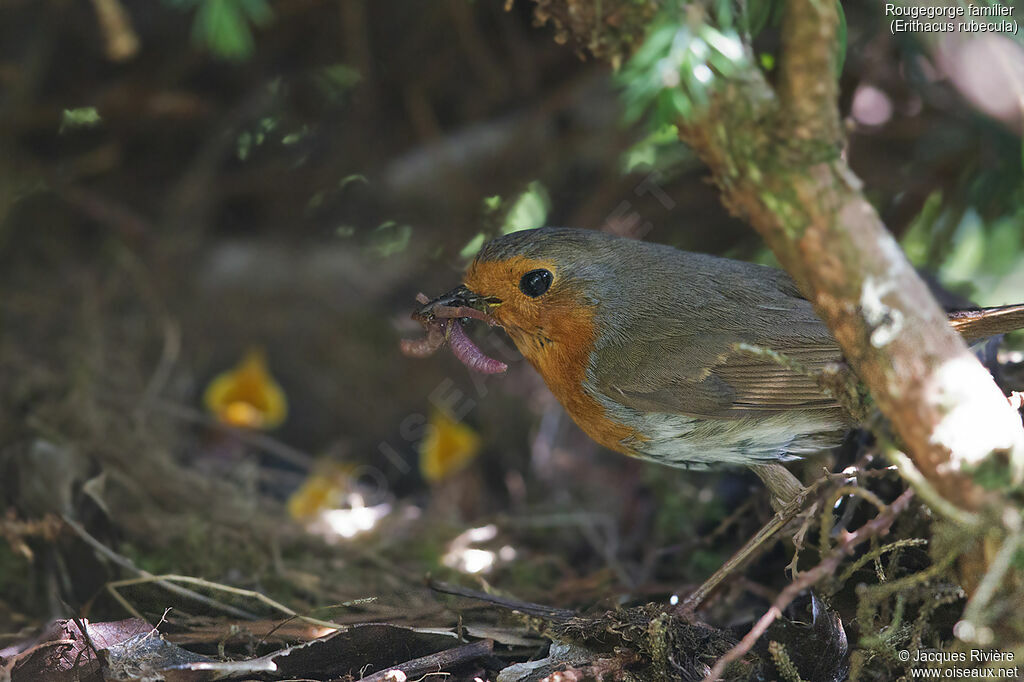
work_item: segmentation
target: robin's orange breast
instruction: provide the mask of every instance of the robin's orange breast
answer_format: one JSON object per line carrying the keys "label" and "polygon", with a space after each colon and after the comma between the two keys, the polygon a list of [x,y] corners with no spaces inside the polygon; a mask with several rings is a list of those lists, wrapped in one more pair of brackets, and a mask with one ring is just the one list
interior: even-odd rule
{"label": "robin's orange breast", "polygon": [[627,440],[634,442],[646,439],[634,429],[608,418],[607,411],[585,388],[587,370],[596,338],[596,331],[593,308],[565,306],[557,315],[549,316],[543,329],[532,333],[510,325],[506,328],[518,348],[541,375],[551,391],[578,425],[596,442],[613,450],[627,454],[635,454],[622,443]]}

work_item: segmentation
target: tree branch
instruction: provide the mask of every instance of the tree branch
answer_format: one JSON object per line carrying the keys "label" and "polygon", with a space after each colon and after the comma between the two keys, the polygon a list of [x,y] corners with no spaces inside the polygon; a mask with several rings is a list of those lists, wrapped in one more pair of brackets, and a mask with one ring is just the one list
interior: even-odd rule
{"label": "tree branch", "polygon": [[838,94],[836,45],[839,17],[834,0],[792,0],[785,5],[781,39],[783,50],[779,60],[779,82],[778,89],[781,106],[781,126],[784,140],[791,145],[824,145],[824,150],[834,156],[843,140],[837,106]]}
{"label": "tree branch", "polygon": [[[968,471],[996,451],[1007,454],[1019,481],[1024,453],[1024,433],[1019,420],[989,376],[946,322],[945,315],[860,190],[860,182],[841,158],[797,164],[778,162],[778,147],[764,129],[753,129],[743,98],[756,98],[761,108],[791,122],[789,129],[809,144],[832,145],[838,129],[833,44],[822,37],[834,35],[835,5],[827,0],[795,0],[788,5],[783,31],[785,52],[780,61],[782,80],[777,98],[765,95],[767,85],[756,69],[721,90],[707,115],[688,121],[681,132],[710,166],[728,207],[745,217],[763,237],[829,326],[850,362],[902,439],[919,469],[947,499],[968,510],[980,509],[986,494],[970,479]],[[742,131],[743,141],[730,140],[725,131]]]}

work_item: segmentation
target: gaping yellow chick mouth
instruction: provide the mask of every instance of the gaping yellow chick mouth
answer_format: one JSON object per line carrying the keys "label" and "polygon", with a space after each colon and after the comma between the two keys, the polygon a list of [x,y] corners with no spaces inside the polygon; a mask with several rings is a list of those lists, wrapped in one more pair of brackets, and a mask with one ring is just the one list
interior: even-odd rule
{"label": "gaping yellow chick mouth", "polygon": [[402,339],[401,344],[402,353],[414,357],[426,357],[433,354],[445,343],[449,344],[454,355],[470,369],[487,374],[501,373],[507,370],[506,364],[484,354],[465,333],[461,324],[463,320],[478,319],[493,327],[498,324],[489,311],[502,303],[498,298],[482,296],[470,290],[463,284],[432,300],[420,292],[415,299],[423,306],[410,316],[421,323],[426,333],[423,339]]}

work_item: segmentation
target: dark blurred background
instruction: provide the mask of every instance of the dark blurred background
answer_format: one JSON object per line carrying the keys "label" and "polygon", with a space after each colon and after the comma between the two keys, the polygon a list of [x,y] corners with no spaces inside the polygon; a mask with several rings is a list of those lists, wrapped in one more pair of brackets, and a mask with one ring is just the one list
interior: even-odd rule
{"label": "dark blurred background", "polygon": [[[408,610],[415,578],[430,570],[483,574],[520,596],[568,606],[651,595],[665,597],[705,576],[732,547],[710,546],[706,536],[742,538],[769,509],[746,476],[675,472],[598,451],[572,424],[526,363],[512,361],[508,376],[476,378],[446,353],[420,361],[399,354],[398,340],[421,332],[409,318],[417,291],[435,295],[456,285],[467,259],[485,239],[505,231],[551,224],[611,230],[689,249],[772,262],[755,235],[723,209],[703,167],[656,116],[625,120],[621,75],[561,40],[532,2],[304,0],[0,0],[0,469],[0,513],[8,513],[8,545],[0,545],[0,630],[15,629],[70,606],[117,610],[98,589],[117,572],[65,537],[60,543],[21,524],[61,513],[85,521],[100,540],[149,570],[199,574],[282,592],[310,603],[391,594]],[[884,219],[917,264],[958,295],[989,305],[1024,301],[1020,118],[987,109],[962,83],[996,80],[987,62],[942,57],[926,36],[892,35],[877,2],[849,2],[841,107],[850,131],[846,155]],[[232,431],[204,396],[214,378],[236,366],[250,348],[261,348],[288,407],[285,421]],[[326,531],[332,550],[296,538],[332,509],[350,513]],[[770,75],[778,29],[770,21],[754,43]],[[750,522],[729,520],[741,503],[756,507]],[[1019,60],[1020,45],[1008,39],[992,47]],[[492,353],[501,336],[493,331],[479,340]],[[946,67],[975,64],[966,76]],[[429,456],[440,474],[425,475]]]}

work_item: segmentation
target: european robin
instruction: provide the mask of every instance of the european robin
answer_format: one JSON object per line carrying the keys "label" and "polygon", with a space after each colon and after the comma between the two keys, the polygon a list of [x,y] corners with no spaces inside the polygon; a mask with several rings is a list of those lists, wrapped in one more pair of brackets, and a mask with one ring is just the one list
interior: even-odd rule
{"label": "european robin", "polygon": [[[674,466],[705,468],[716,464],[757,466],[814,453],[837,445],[853,421],[834,399],[825,395],[815,375],[842,357],[838,344],[787,274],[771,267],[695,253],[591,230],[543,228],[508,234],[485,244],[466,271],[463,286],[423,306],[417,318],[429,322],[439,317],[456,353],[466,361],[465,338],[453,317],[480,317],[503,328],[581,429],[601,445],[623,453]],[[1024,327],[1024,304],[962,314],[950,320],[965,337],[976,338]],[[796,362],[806,371],[798,371],[764,353],[751,352],[751,347],[771,350]],[[477,351],[467,354],[475,368],[493,371],[499,368]],[[436,327],[428,327],[427,348],[407,349],[424,354],[443,341]],[[777,497],[788,497],[793,491],[775,490]]]}

